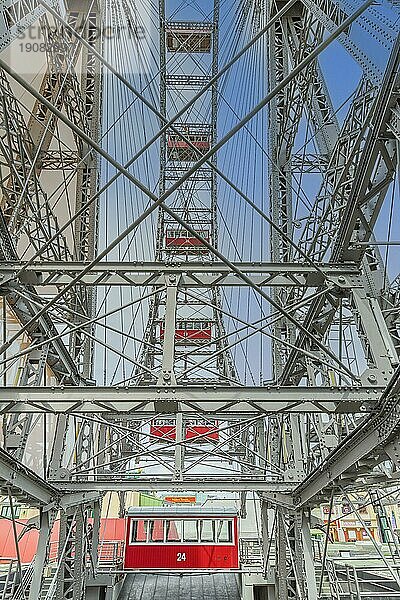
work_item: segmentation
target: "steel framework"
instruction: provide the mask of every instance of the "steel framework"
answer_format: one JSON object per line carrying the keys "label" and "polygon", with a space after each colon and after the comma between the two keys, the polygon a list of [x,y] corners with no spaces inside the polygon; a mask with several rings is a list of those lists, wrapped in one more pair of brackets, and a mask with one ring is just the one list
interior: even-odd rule
{"label": "steel framework", "polygon": [[[0,286],[1,301],[0,390],[0,493],[7,498],[15,524],[14,508],[24,503],[39,509],[39,541],[34,563],[23,573],[19,555],[11,589],[4,587],[3,598],[84,600],[89,585],[117,589],[117,566],[106,577],[99,567],[100,521],[105,494],[118,491],[121,516],[127,491],[225,491],[239,498],[244,512],[248,493],[259,495],[263,582],[271,584],[275,600],[319,600],[325,575],[331,585],[331,597],[341,598],[334,565],[324,553],[321,576],[316,573],[311,534],[313,508],[332,503],[336,496],[345,497],[361,520],[351,498],[368,490],[393,562],[381,559],[398,584],[399,550],[381,498],[394,488],[400,472],[400,308],[398,252],[400,113],[400,5],[394,0],[281,0],[251,0],[188,2],[179,8],[170,0],[90,0],[3,0],[0,4]],[[174,435],[161,437],[154,432],[160,419],[173,427]],[[184,432],[200,422],[206,432],[190,438]],[[59,519],[58,545],[54,554],[51,535]],[[349,70],[341,88],[336,80],[340,69]],[[215,441],[207,433],[207,427],[218,433]],[[338,67],[334,71],[328,63],[337,57]]]}

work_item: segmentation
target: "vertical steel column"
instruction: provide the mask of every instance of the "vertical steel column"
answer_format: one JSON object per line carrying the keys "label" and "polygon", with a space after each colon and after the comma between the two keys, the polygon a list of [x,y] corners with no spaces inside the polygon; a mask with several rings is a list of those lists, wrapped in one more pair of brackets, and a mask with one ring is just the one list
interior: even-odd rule
{"label": "vertical steel column", "polygon": [[34,568],[31,585],[30,583],[28,600],[39,600],[42,586],[44,570],[48,557],[51,531],[57,511],[52,510],[45,510],[41,509],[40,514],[40,527],[38,543],[34,561]]}
{"label": "vertical steel column", "polygon": [[91,545],[90,549],[92,557],[92,563],[95,570],[97,569],[99,554],[100,527],[101,519],[101,501],[94,502],[93,511],[93,526],[90,544]]}
{"label": "vertical steel column", "polygon": [[301,530],[299,533],[301,537],[301,548],[297,548],[300,555],[302,549],[302,555],[304,558],[299,566],[304,567],[303,582],[304,592],[304,598],[308,600],[317,600],[318,597],[313,550],[310,528],[310,518],[311,516],[309,511],[301,511],[300,517],[301,519]]}
{"label": "vertical steel column", "polygon": [[[5,449],[13,455],[17,460],[22,461],[24,457],[26,448],[34,417],[32,414],[11,414],[4,417],[3,425],[4,433],[4,443]],[[39,350],[34,350],[27,355],[20,377],[18,384],[22,386],[39,386],[44,384],[46,364],[49,348],[46,344]],[[43,451],[37,450],[36,454],[33,453],[33,447],[29,456],[25,456],[25,464],[32,468],[39,470],[39,456],[44,456],[46,449],[43,448]]]}
{"label": "vertical steel column", "polygon": [[179,275],[166,275],[166,284],[165,319],[161,369],[158,380],[158,385],[176,385],[176,380],[174,368],[175,348],[176,315]]}
{"label": "vertical steel column", "polygon": [[[82,45],[81,49],[82,73],[80,85],[84,103],[85,119],[93,140],[98,141],[100,136],[101,118],[101,66],[98,60],[88,48]],[[81,261],[92,261],[96,253],[98,234],[98,201],[96,201],[76,220],[74,235],[74,260]],[[93,152],[89,152],[87,146],[82,144],[76,188],[76,213],[80,210],[97,191],[99,186],[98,158]],[[101,0],[96,0],[91,9],[90,13],[82,9],[81,3],[74,0],[68,1],[70,15],[79,27],[85,26],[88,41],[97,52],[101,52],[102,45],[101,24]],[[72,351],[77,359],[82,362],[82,372],[89,380],[93,375],[93,341],[79,331],[72,335],[71,343]],[[76,293],[80,295],[79,306],[74,307],[80,312],[83,307],[89,320],[95,309],[95,289],[79,287]]]}
{"label": "vertical steel column", "polygon": [[70,538],[74,536],[73,526],[74,524],[74,514],[60,513],[59,538],[58,558],[59,570],[56,585],[55,596],[55,600],[66,600],[67,596],[66,594],[73,583],[72,569],[71,564],[73,543]]}
{"label": "vertical steel column", "polygon": [[55,600],[84,600],[86,596],[86,560],[88,548],[87,531],[86,525],[89,507],[85,506],[79,506],[74,509],[69,509],[65,512],[61,512],[60,517],[59,550],[58,558],[59,566],[55,596]]}
{"label": "vertical steel column", "polygon": [[[174,368],[175,348],[176,316],[178,285],[179,279],[178,275],[170,275],[166,276],[167,289],[166,294],[165,317],[163,346],[162,363],[158,384],[166,386],[175,385],[176,381]],[[175,428],[176,432],[174,479],[181,480],[183,476],[184,460],[184,448],[181,442],[184,440],[185,432],[185,427],[182,412],[176,413],[176,424]]]}
{"label": "vertical steel column", "polygon": [[[300,88],[305,84],[298,79],[281,91],[269,104],[268,146],[271,159],[268,165],[269,174],[270,212],[272,221],[279,226],[290,239],[293,235],[292,192],[292,157],[294,142],[303,111]],[[277,507],[275,544],[276,548],[276,593],[278,600],[301,599],[316,599],[315,575],[312,571],[312,562],[306,560],[304,549],[308,549],[311,542],[308,529],[303,523],[303,515],[285,514],[281,508]],[[310,51],[305,39],[299,45],[297,36],[294,42],[291,37],[301,31],[303,36],[307,36],[312,23],[300,4],[294,6],[283,18],[277,21],[268,33],[268,85],[271,90],[287,76],[291,67],[290,59],[301,60],[302,53]],[[305,461],[303,444],[304,424],[297,415],[286,417],[273,417],[269,419],[270,458],[272,462],[285,469],[285,478],[300,478],[304,473]],[[291,261],[292,251],[290,243],[281,237],[275,229],[270,228],[271,260],[279,264]],[[275,380],[279,380],[288,356],[287,348],[278,342],[272,341],[273,375]],[[295,342],[295,328],[288,320],[280,319],[274,327],[275,338],[291,343]],[[271,295],[277,303],[284,306],[288,301],[290,291],[273,288]],[[267,20],[275,13],[275,2],[269,2],[267,8]]]}
{"label": "vertical steel column", "polygon": [[[268,166],[269,175],[270,209],[271,218],[290,238],[292,230],[292,199],[290,167],[287,163],[287,153],[284,147],[279,150],[279,137],[286,124],[282,121],[285,117],[285,89],[274,97],[269,105],[268,138],[269,153],[272,159]],[[276,531],[275,535],[276,567],[276,592],[277,600],[287,600],[297,593],[291,570],[288,570],[288,553],[285,517],[282,511],[276,506]],[[288,73],[288,57],[285,48],[284,35],[288,36],[288,16],[275,23],[268,33],[268,83],[269,89],[273,89]],[[270,417],[269,422],[270,441],[271,445],[270,452],[272,463],[280,465],[282,453],[282,439],[284,424],[280,417]],[[290,253],[290,246],[280,238],[275,229],[270,228],[271,260],[278,263],[288,261]],[[281,345],[273,340],[272,347],[273,378],[278,379],[282,371],[284,362]],[[276,338],[283,338],[293,343],[293,325],[282,320],[275,325],[273,331]],[[274,2],[267,4],[267,20],[275,13]],[[278,290],[272,289],[272,295],[275,301],[280,301]]]}
{"label": "vertical steel column", "polygon": [[176,415],[176,431],[175,460],[174,475],[174,479],[179,480],[183,480],[184,456],[184,447],[182,443],[185,438],[185,426],[182,412],[178,412]]}
{"label": "vertical steel column", "polygon": [[[287,105],[288,90],[284,89],[271,100],[268,111],[269,118],[268,125],[268,144],[271,160],[268,165],[269,175],[270,205],[270,214],[272,221],[280,227],[289,238],[292,236],[292,192],[291,155],[292,147],[284,135],[285,131],[289,126],[289,114],[291,107]],[[278,20],[268,32],[268,84],[270,90],[274,88],[289,74],[289,62],[287,42],[289,34],[289,16],[285,15],[282,19]],[[271,261],[278,263],[289,262],[291,254],[291,245],[281,237],[275,229],[270,228]],[[275,379],[279,378],[284,365],[286,349],[282,349],[282,345],[273,341],[273,366]],[[274,327],[274,335],[287,341],[294,342],[293,324],[281,319]],[[275,288],[270,291],[275,301],[280,302],[284,301],[281,291]],[[271,18],[276,10],[272,1],[267,12],[267,18]]]}

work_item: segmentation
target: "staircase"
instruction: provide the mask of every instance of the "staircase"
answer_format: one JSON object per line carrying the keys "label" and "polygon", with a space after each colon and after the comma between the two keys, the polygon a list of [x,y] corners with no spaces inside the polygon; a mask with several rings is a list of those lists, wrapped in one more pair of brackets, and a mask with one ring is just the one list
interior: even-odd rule
{"label": "staircase", "polygon": [[[341,600],[342,598],[341,589],[334,564],[331,560],[327,559],[325,564],[323,580],[321,591],[319,596],[319,600]],[[319,591],[321,585],[322,565],[316,562],[315,567],[317,590]]]}
{"label": "staircase", "polygon": [[28,567],[23,569],[22,574],[22,585],[20,581],[18,565],[16,560],[11,560],[8,571],[4,580],[4,586],[2,590],[0,590],[0,600],[27,600],[29,593],[29,589],[33,576],[33,561]]}

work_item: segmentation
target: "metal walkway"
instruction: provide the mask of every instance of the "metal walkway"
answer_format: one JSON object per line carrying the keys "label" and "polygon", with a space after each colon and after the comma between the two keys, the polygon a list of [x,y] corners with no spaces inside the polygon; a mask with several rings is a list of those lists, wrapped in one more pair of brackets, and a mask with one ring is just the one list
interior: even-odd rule
{"label": "metal walkway", "polygon": [[225,573],[176,575],[162,574],[158,575],[152,574],[137,573],[127,576],[118,600],[241,600],[240,587],[238,574],[230,573]]}

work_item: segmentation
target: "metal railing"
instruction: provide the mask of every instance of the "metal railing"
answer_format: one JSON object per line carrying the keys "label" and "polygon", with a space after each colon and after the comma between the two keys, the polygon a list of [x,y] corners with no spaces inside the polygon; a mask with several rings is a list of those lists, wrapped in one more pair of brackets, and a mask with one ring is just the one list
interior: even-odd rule
{"label": "metal railing", "polygon": [[[99,542],[98,549],[98,560],[99,564],[106,562],[109,563],[115,562],[120,562],[123,560],[124,550],[124,541],[120,540],[104,540]],[[58,562],[58,551],[59,545],[57,540],[50,542],[48,563],[51,564]]]}
{"label": "metal railing", "polygon": [[98,563],[99,567],[107,565],[118,565],[123,562],[124,552],[124,541],[100,541],[98,549]]}
{"label": "metal railing", "polygon": [[[328,558],[326,562],[326,568],[329,580],[331,597],[335,599],[346,600],[357,600],[379,598],[382,600],[400,598],[400,587],[393,577],[393,575],[386,565],[368,564],[368,559],[364,558],[361,564],[349,564],[340,562],[340,559]],[[398,576],[400,573],[400,565],[390,565]]]}
{"label": "metal railing", "polygon": [[33,564],[34,561],[27,565],[22,565],[22,582],[21,579],[17,559],[10,559],[7,571],[4,576],[4,581],[1,580],[2,587],[0,587],[0,600],[26,600],[29,588],[32,581],[34,569]]}
{"label": "metal railing", "polygon": [[341,589],[338,577],[336,570],[335,563],[329,559],[326,562],[326,568],[327,576],[329,584],[330,593],[332,600],[341,600]]}
{"label": "metal railing", "polygon": [[[2,561],[7,564],[5,570],[0,576],[0,600],[26,600],[29,589],[32,581],[34,570],[34,559],[30,564],[22,565],[22,583],[21,581],[18,561],[14,558],[8,558],[2,557]],[[117,570],[121,568],[123,562],[124,552],[124,541],[100,541],[98,548],[98,569]],[[59,545],[58,540],[50,541],[47,567],[44,572],[42,586],[43,592],[41,598],[50,599],[54,592],[58,575],[57,567],[58,563]]]}
{"label": "metal railing", "polygon": [[264,562],[264,558],[262,545],[258,538],[250,539],[243,538],[239,540],[239,550],[240,562],[244,567],[254,566],[258,567],[263,568]]}

